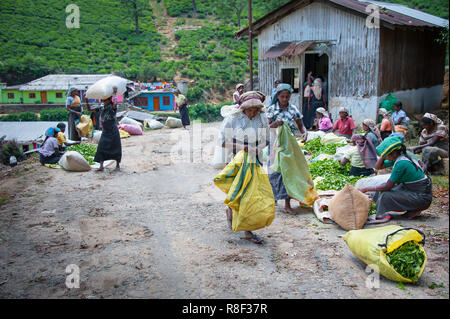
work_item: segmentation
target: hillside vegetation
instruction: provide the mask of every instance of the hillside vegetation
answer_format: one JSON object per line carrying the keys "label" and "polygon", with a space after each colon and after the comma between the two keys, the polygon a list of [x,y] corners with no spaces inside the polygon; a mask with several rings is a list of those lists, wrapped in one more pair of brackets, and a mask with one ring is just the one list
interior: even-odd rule
{"label": "hillside vegetation", "polygon": [[[237,82],[244,82],[248,77],[249,65],[248,38],[237,40],[233,33],[248,25],[248,0],[76,0],[1,0],[0,5],[0,80],[11,85],[24,83],[50,73],[115,73],[131,79],[142,81],[184,79],[190,81],[188,98],[193,101],[208,100],[214,92],[220,94],[234,87]],[[440,0],[396,0],[391,2],[401,3],[448,19],[448,1]],[[257,19],[289,1],[287,0],[253,0],[253,20]],[[80,8],[80,27],[72,29],[66,27],[66,7],[74,2]],[[257,76],[257,40],[254,44],[254,69]],[[139,33],[136,27],[133,4],[137,5]]]}

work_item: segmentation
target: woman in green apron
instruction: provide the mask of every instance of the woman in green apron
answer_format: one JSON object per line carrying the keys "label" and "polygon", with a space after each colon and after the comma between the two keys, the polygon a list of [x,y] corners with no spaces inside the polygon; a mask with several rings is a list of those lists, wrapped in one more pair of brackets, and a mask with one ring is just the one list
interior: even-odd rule
{"label": "woman in green apron", "polygon": [[359,191],[366,192],[376,192],[373,199],[376,203],[376,218],[379,223],[390,221],[391,217],[390,212],[396,212],[407,211],[402,216],[410,219],[417,216],[431,205],[432,197],[432,183],[430,178],[424,174],[423,167],[419,161],[406,152],[406,149],[402,141],[399,137],[387,137],[377,148],[377,152],[381,155],[374,168],[378,170],[387,167],[392,167],[392,172],[388,181],[384,184],[380,186],[363,188]]}

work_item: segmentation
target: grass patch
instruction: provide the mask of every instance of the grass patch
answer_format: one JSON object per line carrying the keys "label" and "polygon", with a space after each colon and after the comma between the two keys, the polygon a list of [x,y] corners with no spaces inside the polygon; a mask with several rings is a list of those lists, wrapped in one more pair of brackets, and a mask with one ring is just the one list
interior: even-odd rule
{"label": "grass patch", "polygon": [[447,176],[431,176],[433,185],[438,186],[436,187],[441,188],[448,189],[449,187],[449,177]]}
{"label": "grass patch", "polygon": [[8,197],[0,197],[0,206],[2,206],[8,199]]}
{"label": "grass patch", "polygon": [[158,117],[169,117],[180,118],[180,114],[179,113],[169,112],[148,112],[151,114]]}

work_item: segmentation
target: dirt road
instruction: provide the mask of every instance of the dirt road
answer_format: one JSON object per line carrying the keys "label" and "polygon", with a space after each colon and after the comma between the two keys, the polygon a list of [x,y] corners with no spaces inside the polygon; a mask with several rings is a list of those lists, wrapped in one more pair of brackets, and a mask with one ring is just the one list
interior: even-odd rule
{"label": "dirt road", "polygon": [[[122,171],[117,173],[111,171],[76,173],[42,167],[34,158],[14,169],[2,168],[1,175],[0,197],[7,200],[0,206],[0,298],[395,298],[448,298],[449,271],[448,254],[448,191],[434,201],[433,207],[414,221],[393,221],[389,223],[421,228],[427,236],[425,248],[429,259],[426,270],[417,284],[407,285],[403,289],[395,283],[381,277],[379,289],[366,288],[367,273],[365,265],[354,257],[341,237],[345,232],[336,225],[323,224],[316,219],[311,209],[302,209],[295,204],[298,216],[285,215],[280,209],[283,202],[278,203],[276,218],[271,226],[256,232],[265,238],[265,245],[259,246],[242,239],[242,233],[231,233],[227,227],[223,202],[225,195],[212,183],[217,170],[206,164],[195,162],[173,162],[170,151],[177,142],[170,137],[176,132],[183,134],[183,129],[163,129],[122,140],[123,152]],[[75,265],[79,268],[80,288],[66,288],[67,265]],[[203,125],[203,131],[218,127],[218,123]],[[209,136],[203,136],[202,141],[207,142]]]}

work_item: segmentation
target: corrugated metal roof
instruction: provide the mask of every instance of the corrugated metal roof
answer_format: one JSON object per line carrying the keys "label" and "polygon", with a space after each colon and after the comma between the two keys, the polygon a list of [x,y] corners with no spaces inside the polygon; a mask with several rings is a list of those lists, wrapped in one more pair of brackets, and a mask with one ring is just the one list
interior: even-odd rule
{"label": "corrugated metal roof", "polygon": [[[364,1],[362,0],[293,0],[271,12],[253,23],[253,33],[257,35],[263,29],[268,25],[272,24],[295,11],[316,2],[327,4],[343,10],[349,11],[360,16],[366,17],[372,12],[366,12],[367,6],[376,2],[386,9],[380,11],[380,20],[385,25],[404,27],[442,27],[448,24],[448,20],[424,13],[424,12],[406,7],[407,6],[397,5],[369,0]],[[248,27],[234,33],[238,37],[248,35]]]}
{"label": "corrugated metal roof", "polygon": [[418,10],[412,9],[404,5],[398,4],[388,3],[384,2],[367,0],[361,2],[371,3],[380,7],[384,7],[391,11],[399,13],[431,24],[443,27],[447,27],[449,25],[449,21],[444,19]]}
{"label": "corrugated metal roof", "polygon": [[71,87],[75,87],[81,90],[87,90],[88,87],[93,84],[99,80],[112,74],[94,74],[90,75],[70,74],[72,75],[64,74],[55,74],[53,75],[48,75],[25,84],[21,85],[20,91],[40,91],[63,90],[67,90]]}
{"label": "corrugated metal roof", "polygon": [[[45,131],[50,127],[56,127],[59,122],[44,122],[39,121],[37,122],[0,122],[0,137],[6,135],[5,141],[15,140],[19,143],[23,144],[43,140],[45,136]],[[67,127],[67,122],[63,122]],[[65,134],[67,138],[67,129]]]}
{"label": "corrugated metal roof", "polygon": [[265,52],[262,58],[264,59],[269,58],[287,57],[289,58],[301,54],[309,48],[315,42],[309,41],[305,41],[301,42],[283,42],[270,48],[269,50]]}

